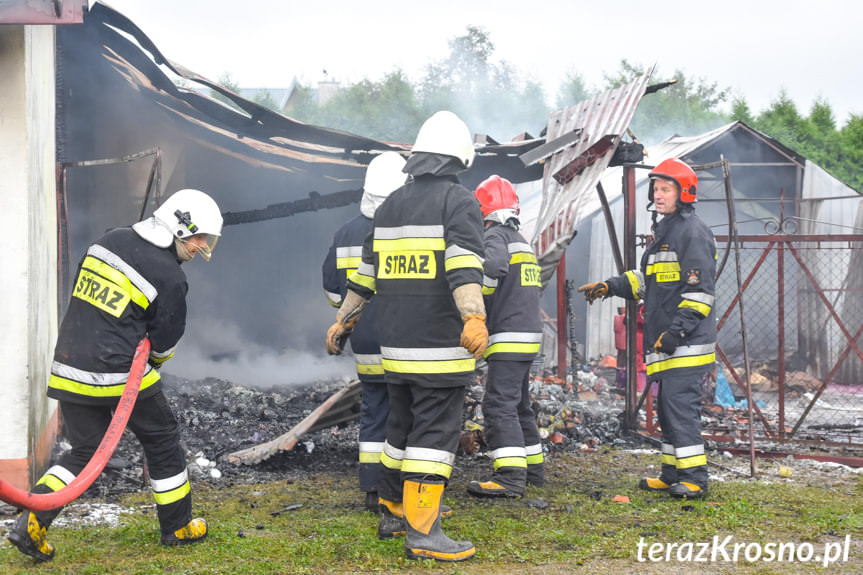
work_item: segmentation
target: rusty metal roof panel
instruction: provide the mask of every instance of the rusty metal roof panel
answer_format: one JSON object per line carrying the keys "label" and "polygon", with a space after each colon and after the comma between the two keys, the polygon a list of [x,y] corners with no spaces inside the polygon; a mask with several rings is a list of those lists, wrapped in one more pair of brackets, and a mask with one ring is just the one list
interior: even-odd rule
{"label": "rusty metal roof panel", "polygon": [[532,242],[543,269],[543,280],[548,279],[573,235],[579,220],[593,211],[596,186],[608,165],[620,140],[630,123],[652,73],[652,69],[628,84],[601,94],[572,106],[555,111],[549,116],[546,141],[550,143],[577,134],[573,143],[546,159],[543,180],[543,198],[533,235]]}

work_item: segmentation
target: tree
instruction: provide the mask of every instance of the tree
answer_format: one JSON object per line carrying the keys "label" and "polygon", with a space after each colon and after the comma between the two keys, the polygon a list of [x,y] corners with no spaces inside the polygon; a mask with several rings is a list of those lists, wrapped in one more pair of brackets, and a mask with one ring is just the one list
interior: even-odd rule
{"label": "tree", "polygon": [[582,101],[586,100],[595,95],[595,91],[588,88],[581,74],[573,73],[568,73],[559,88],[556,103],[559,108],[570,106]]}
{"label": "tree", "polygon": [[[731,91],[727,88],[719,88],[718,84],[709,82],[701,78],[689,78],[679,69],[669,78],[661,78],[655,68],[650,80],[651,84],[675,80],[674,84],[654,93],[645,95],[639,104],[632,122],[631,127],[636,136],[648,145],[658,142],[672,135],[695,135],[715,128],[729,121],[729,117],[719,109],[728,98]],[[606,89],[618,88],[630,82],[647,71],[646,67],[630,63],[625,59],[621,61],[620,68],[614,75],[606,75]]]}
{"label": "tree", "polygon": [[507,61],[493,62],[494,46],[487,32],[478,27],[469,26],[465,35],[455,38],[449,42],[450,53],[443,59],[427,66],[426,73],[419,86],[419,97],[425,117],[441,109],[448,109],[459,115],[467,124],[472,131],[485,133],[500,141],[506,141],[526,130],[539,131],[545,125],[549,111],[546,105],[542,87],[535,82],[523,81],[516,70]]}
{"label": "tree", "polygon": [[[217,81],[217,83],[224,88],[238,94],[240,89],[237,83],[233,79],[229,72],[226,72],[221,75]],[[215,90],[211,89],[210,92],[210,96],[226,104],[235,109],[240,110],[240,108],[228,97]]]}
{"label": "tree", "polygon": [[264,91],[256,94],[253,100],[256,103],[271,110],[281,113],[282,111],[280,108],[278,103],[269,91],[265,89]]}

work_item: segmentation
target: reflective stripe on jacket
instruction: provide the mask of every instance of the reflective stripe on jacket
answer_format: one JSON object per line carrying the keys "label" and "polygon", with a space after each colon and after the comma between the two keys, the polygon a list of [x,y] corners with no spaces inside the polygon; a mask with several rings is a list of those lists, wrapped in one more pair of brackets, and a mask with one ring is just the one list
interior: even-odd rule
{"label": "reflective stripe on jacket", "polygon": [[[609,281],[610,292],[614,295],[630,299],[645,299],[644,344],[647,375],[656,377],[671,370],[678,374],[690,370],[699,370],[715,361],[716,323],[714,310],[716,246],[712,231],[691,211],[684,213],[678,211],[659,220],[655,230],[655,237],[642,256],[640,270],[631,270]],[[671,355],[653,352],[653,345],[665,330],[682,337],[681,343]]]}
{"label": "reflective stripe on jacket", "polygon": [[419,384],[434,387],[462,386],[475,369],[475,359],[459,344],[463,323],[452,295],[453,289],[468,283],[481,283],[483,250],[481,213],[477,201],[453,176],[422,175],[416,177],[390,195],[376,211],[373,228],[364,245],[361,265],[348,279],[348,287],[366,297],[375,296],[382,360],[385,372],[407,377]]}
{"label": "reflective stripe on jacket", "polygon": [[507,225],[493,224],[485,231],[484,242],[485,250],[483,288],[489,334],[489,346],[484,355],[487,359],[501,359],[515,361],[531,361],[539,351],[542,338],[539,307],[541,284],[540,274],[541,270],[532,249],[517,230]]}
{"label": "reflective stripe on jacket", "polygon": [[[125,385],[137,345],[146,335],[151,343],[150,364],[160,365],[172,356],[175,348],[185,329],[187,282],[173,248],[159,248],[146,241],[130,228],[117,228],[108,232],[89,247],[77,270],[68,309],[60,325],[48,388],[49,397],[83,404],[110,404],[117,401]],[[144,398],[154,394],[161,386],[158,372],[149,365],[140,385],[139,397]]]}

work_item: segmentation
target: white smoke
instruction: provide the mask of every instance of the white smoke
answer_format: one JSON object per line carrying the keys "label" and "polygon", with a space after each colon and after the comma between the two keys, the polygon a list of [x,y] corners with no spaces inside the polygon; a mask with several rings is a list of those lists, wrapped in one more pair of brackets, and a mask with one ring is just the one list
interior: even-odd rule
{"label": "white smoke", "polygon": [[194,380],[212,377],[249,387],[266,387],[307,384],[324,379],[352,379],[356,377],[355,366],[349,350],[340,356],[328,356],[324,350],[324,334],[321,334],[321,354],[289,349],[279,350],[258,344],[243,337],[238,326],[216,318],[203,321],[197,320],[194,330],[189,329],[177,348],[175,356],[164,365],[163,372],[187,379]]}

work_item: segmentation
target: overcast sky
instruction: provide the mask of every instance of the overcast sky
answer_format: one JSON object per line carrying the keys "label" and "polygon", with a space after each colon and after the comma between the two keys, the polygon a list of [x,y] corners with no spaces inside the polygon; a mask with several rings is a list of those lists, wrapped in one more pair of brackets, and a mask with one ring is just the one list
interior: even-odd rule
{"label": "overcast sky", "polygon": [[852,0],[764,0],[680,1],[486,0],[311,0],[111,0],[106,2],[136,23],[170,59],[210,79],[229,73],[241,87],[287,87],[294,76],[307,85],[321,80],[326,69],[329,79],[353,83],[365,77],[376,81],[399,66],[413,81],[420,79],[427,64],[447,56],[449,39],[464,35],[468,25],[484,27],[495,47],[495,59],[509,61],[522,76],[542,82],[551,105],[566,73],[580,73],[592,88],[603,86],[604,75],[616,72],[622,59],[647,66],[655,64],[662,79],[681,69],[689,78],[702,78],[745,98],[754,113],[762,111],[785,90],[805,116],[816,99],[824,98],[832,107],[839,128],[851,114],[863,114],[863,2]]}

